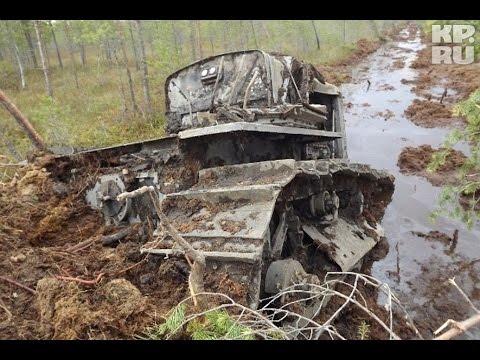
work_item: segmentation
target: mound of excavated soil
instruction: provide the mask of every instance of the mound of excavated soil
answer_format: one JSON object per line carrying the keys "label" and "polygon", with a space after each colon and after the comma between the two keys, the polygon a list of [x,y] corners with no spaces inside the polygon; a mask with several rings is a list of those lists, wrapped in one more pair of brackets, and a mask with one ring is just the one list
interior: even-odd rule
{"label": "mound of excavated soil", "polygon": [[[98,169],[91,169],[87,163],[73,183],[62,182],[66,169],[47,155],[36,159],[35,163],[21,168],[10,183],[1,185],[0,202],[0,304],[5,308],[0,315],[0,339],[43,339],[132,338],[133,334],[142,332],[147,323],[159,322],[153,315],[161,316],[188,294],[187,273],[178,260],[155,257],[144,258],[138,250],[145,240],[135,231],[114,248],[102,246],[100,239],[115,230],[104,225],[101,215],[92,211],[83,201],[83,192]],[[90,239],[90,243],[77,250],[71,250],[75,245]]]}
{"label": "mound of excavated soil", "polygon": [[[0,339],[126,339],[142,333],[146,326],[163,322],[163,315],[189,295],[188,282],[190,267],[185,259],[142,255],[139,248],[147,241],[153,240],[147,220],[145,227],[133,226],[130,234],[119,243],[102,246],[101,237],[119,230],[105,226],[101,215],[90,209],[84,202],[84,192],[101,172],[100,168],[84,159],[82,164],[68,164],[68,160],[58,162],[50,156],[36,158],[34,163],[20,169],[9,184],[0,184],[0,334]],[[226,272],[206,273],[205,280],[205,291],[225,292],[236,300],[247,303],[246,287],[236,281]],[[81,166],[81,170],[72,182],[67,179],[71,168]],[[241,224],[232,224],[232,232],[239,231]],[[222,209],[208,208],[214,214]],[[166,211],[172,211],[166,203]]]}
{"label": "mound of excavated soil", "polygon": [[146,314],[147,306],[147,300],[134,285],[124,279],[115,279],[100,285],[93,290],[84,290],[78,283],[62,281],[51,277],[46,277],[37,282],[37,295],[36,304],[40,317],[40,330],[42,337],[57,339],[82,339],[86,338],[100,339],[112,336],[117,337],[131,336],[143,330],[147,324],[151,322],[151,317]]}
{"label": "mound of excavated soil", "polygon": [[416,94],[427,98],[432,96],[431,88],[437,86],[447,89],[447,93],[451,93],[451,89],[457,93],[453,96],[449,95],[445,98],[445,102],[453,103],[466,98],[472,92],[480,87],[480,63],[464,65],[458,64],[432,64],[432,57],[431,48],[432,44],[428,43],[426,48],[420,51],[416,60],[412,62],[411,67],[419,71],[419,73],[413,82],[415,86],[414,90]]}
{"label": "mound of excavated soil", "polygon": [[454,184],[456,181],[457,170],[463,163],[466,157],[462,152],[455,150],[451,150],[450,154],[447,156],[445,164],[440,167],[435,173],[428,173],[426,169],[432,158],[432,154],[437,150],[428,145],[422,145],[419,147],[405,147],[400,154],[397,165],[399,166],[401,172],[405,174],[421,176],[425,178],[435,186],[440,186],[448,184]]}
{"label": "mound of excavated soil", "polygon": [[325,78],[327,82],[337,85],[347,82],[351,80],[351,69],[354,64],[356,64],[379,48],[382,42],[378,41],[373,41],[364,39],[360,39],[355,45],[355,49],[348,57],[330,65],[325,65],[321,64],[316,66]]}
{"label": "mound of excavated soil", "polygon": [[456,122],[459,123],[464,121],[458,118],[452,118],[452,113],[445,105],[432,101],[415,99],[411,105],[405,110],[405,116],[418,126],[429,128],[442,127],[450,126]]}

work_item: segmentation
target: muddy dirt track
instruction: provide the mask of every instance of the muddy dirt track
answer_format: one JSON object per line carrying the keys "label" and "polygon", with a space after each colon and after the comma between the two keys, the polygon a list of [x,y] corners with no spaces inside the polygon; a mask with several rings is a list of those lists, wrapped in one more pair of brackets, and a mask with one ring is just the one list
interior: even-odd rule
{"label": "muddy dirt track", "polygon": [[[451,128],[462,125],[462,121],[451,117],[450,109],[452,104],[466,96],[471,90],[480,86],[478,63],[470,66],[451,65],[431,66],[430,61],[430,49],[422,40],[419,33],[413,27],[403,32],[403,37],[384,45],[355,69],[352,83],[344,85],[342,89],[347,102],[346,124],[348,152],[351,161],[367,163],[379,168],[385,168],[396,177],[393,201],[387,208],[383,223],[390,248],[388,255],[373,265],[372,274],[390,285],[407,307],[424,336],[428,338],[448,318],[459,320],[471,316],[472,311],[454,288],[446,282],[452,276],[476,304],[480,299],[480,229],[469,231],[463,224],[444,218],[439,219],[433,224],[429,222],[429,214],[436,208],[440,187],[434,186],[455,181],[455,167],[461,163],[462,153],[454,153],[439,174],[430,176],[428,180],[421,176],[427,176],[425,170],[433,149],[438,149]],[[480,330],[472,330],[465,338],[480,339]],[[467,144],[461,144],[455,149],[467,153]],[[402,68],[398,63],[399,59],[404,63]],[[379,114],[391,114],[388,118]]]}
{"label": "muddy dirt track", "polygon": [[[132,338],[148,325],[162,322],[162,315],[188,295],[187,279],[190,265],[184,260],[165,260],[160,257],[146,257],[139,252],[140,246],[149,239],[135,231],[115,246],[102,246],[102,237],[113,232],[83,201],[83,191],[91,184],[96,169],[84,169],[75,188],[68,191],[55,179],[61,176],[62,169],[52,168],[49,158],[45,157],[19,171],[14,182],[0,186],[0,339],[103,339]],[[378,168],[386,168],[396,176],[396,190],[392,204],[388,208],[383,222],[388,243],[384,242],[371,255],[378,262],[363,270],[388,283],[414,317],[419,328],[427,339],[448,318],[462,320],[470,315],[468,304],[445,282],[453,275],[474,302],[480,300],[479,274],[480,270],[479,230],[469,231],[462,225],[442,218],[434,226],[427,221],[429,212],[435,208],[439,189],[415,174],[421,175],[428,155],[421,153],[422,161],[418,162],[418,149],[429,151],[428,146],[437,148],[448,131],[429,124],[419,128],[424,118],[413,119],[407,111],[417,98],[421,101],[439,101],[445,90],[441,72],[434,71],[436,82],[424,78],[429,68],[417,28],[411,27],[394,40],[378,48],[380,44],[362,43],[352,60],[321,69],[341,74],[330,80],[336,83],[351,79],[343,88],[347,109],[347,135],[350,159],[354,162],[368,163]],[[442,101],[447,107],[470,88],[458,80],[464,70],[455,68],[451,73],[458,78]],[[356,325],[366,318],[364,314],[349,309],[343,317],[345,330],[355,337]],[[236,289],[224,274],[219,274],[220,279],[206,279],[206,290],[219,291],[223,288]],[[411,147],[403,172],[396,166],[402,149]],[[367,302],[380,313],[383,309],[375,303],[376,296],[372,292]],[[373,328],[372,339],[385,337],[381,330]],[[445,114],[442,126],[450,126],[454,121]],[[404,338],[410,338],[412,333],[405,329],[398,333]],[[480,339],[478,330],[465,336]],[[369,54],[368,58],[352,69],[352,65]],[[410,152],[416,160],[409,161]]]}

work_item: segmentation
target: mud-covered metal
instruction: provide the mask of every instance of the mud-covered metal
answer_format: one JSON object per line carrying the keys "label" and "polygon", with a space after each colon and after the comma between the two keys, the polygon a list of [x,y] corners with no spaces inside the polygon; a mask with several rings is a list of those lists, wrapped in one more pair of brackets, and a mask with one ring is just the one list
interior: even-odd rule
{"label": "mud-covered metal", "polygon": [[166,101],[167,137],[76,154],[69,157],[72,181],[85,162],[97,164],[97,179],[86,192],[86,202],[104,217],[106,223],[121,226],[134,223],[143,224],[145,234],[154,229],[154,242],[144,245],[142,252],[165,257],[184,255],[183,251],[161,225],[149,196],[142,195],[122,204],[114,199],[120,191],[131,191],[145,185],[154,187],[162,201],[163,210],[169,220],[186,241],[205,254],[207,273],[227,274],[229,279],[245,290],[247,305],[256,308],[262,295],[280,290],[294,281],[311,281],[322,278],[327,271],[348,271],[357,267],[382,236],[380,222],[393,193],[393,176],[365,165],[349,163],[346,152],[342,97],[336,86],[324,82],[323,76],[311,65],[303,63],[290,56],[273,54],[253,50],[218,55],[197,62],[169,76],[165,86]]}

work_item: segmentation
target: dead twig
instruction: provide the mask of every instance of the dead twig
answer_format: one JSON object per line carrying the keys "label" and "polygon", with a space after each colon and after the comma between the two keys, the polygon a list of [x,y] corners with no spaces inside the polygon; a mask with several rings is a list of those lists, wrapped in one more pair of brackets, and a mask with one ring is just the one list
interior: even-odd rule
{"label": "dead twig", "polygon": [[148,192],[150,193],[155,191],[155,190],[153,186],[144,186],[140,188],[130,192],[125,192],[118,195],[116,199],[117,201],[121,201],[137,197]]}
{"label": "dead twig", "polygon": [[451,278],[447,281],[451,284],[459,291],[462,296],[469,304],[476,313],[477,314],[463,321],[459,322],[449,319],[433,333],[435,336],[442,332],[446,327],[451,326],[449,330],[448,330],[443,334],[434,338],[434,340],[449,340],[454,338],[460,335],[465,332],[470,328],[479,324],[480,324],[480,310],[474,305],[470,299],[465,293],[457,284],[455,281],[455,278]]}
{"label": "dead twig", "polygon": [[113,244],[117,242],[118,242],[131,234],[133,230],[131,226],[121,230],[113,234],[112,234],[102,237],[101,241],[103,246],[105,246]]}
{"label": "dead twig", "polygon": [[131,234],[133,228],[129,227],[112,234],[101,237],[96,236],[88,239],[70,247],[65,250],[68,252],[77,252],[85,249],[90,246],[96,242],[101,241],[104,246],[112,244],[121,240]]}
{"label": "dead twig", "polygon": [[0,276],[0,279],[5,281],[9,283],[17,286],[35,295],[37,294],[36,290],[33,289],[27,286],[17,282],[17,281],[9,279],[3,276]]}
{"label": "dead twig", "polygon": [[55,277],[60,280],[71,281],[77,282],[90,285],[94,285],[98,284],[101,279],[105,274],[104,273],[100,273],[95,279],[90,280],[86,280],[76,277],[68,277],[56,275]]}
{"label": "dead twig", "polygon": [[5,311],[7,315],[7,319],[0,323],[0,329],[2,329],[6,327],[10,322],[13,316],[11,312],[4,306],[3,302],[0,301],[0,308],[1,308]]}
{"label": "dead twig", "polygon": [[17,166],[25,166],[25,164],[21,164],[9,163],[0,163],[0,166],[4,167]]}
{"label": "dead twig", "polygon": [[81,242],[66,249],[67,252],[77,252],[86,248],[91,245],[95,242],[99,240],[99,238],[97,237],[93,237]]}
{"label": "dead twig", "polygon": [[195,294],[204,292],[204,285],[203,281],[206,264],[205,256],[202,252],[193,248],[189,242],[187,242],[173,226],[168,219],[162,210],[160,199],[156,194],[154,186],[144,186],[136,190],[122,193],[117,196],[116,200],[120,201],[136,197],[146,193],[148,193],[163,227],[183,250],[186,256],[190,257],[194,261],[188,280],[189,289],[192,295],[195,306],[199,305]]}
{"label": "dead twig", "polygon": [[146,262],[147,260],[148,254],[145,258],[138,262],[124,269],[119,271],[112,274],[107,274],[107,276],[111,276],[114,277],[126,272]]}
{"label": "dead twig", "polygon": [[434,332],[435,335],[439,333],[444,330],[447,326],[452,325],[450,329],[443,334],[434,338],[434,340],[449,340],[454,338],[460,335],[465,332],[470,328],[479,324],[480,324],[480,313],[479,313],[463,321],[459,322],[449,319],[438,330]]}
{"label": "dead twig", "polygon": [[[469,304],[476,313],[480,313],[480,311],[472,302],[462,289],[457,285],[455,281],[455,277],[452,278],[447,281],[454,286],[460,293]],[[458,230],[456,230],[457,232],[458,234]]]}
{"label": "dead twig", "polygon": [[96,179],[96,177],[98,173],[100,168],[98,166],[95,172],[91,177],[89,174],[89,178],[86,182],[86,183],[77,193],[72,199],[71,201],[72,201],[76,200],[79,195],[89,186],[91,185],[91,183],[92,179]]}

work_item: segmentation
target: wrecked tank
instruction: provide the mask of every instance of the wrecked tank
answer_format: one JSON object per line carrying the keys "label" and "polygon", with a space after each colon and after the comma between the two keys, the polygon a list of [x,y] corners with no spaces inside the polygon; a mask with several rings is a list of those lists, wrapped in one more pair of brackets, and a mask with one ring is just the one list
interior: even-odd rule
{"label": "wrecked tank", "polygon": [[[164,257],[183,256],[183,251],[162,227],[148,194],[122,201],[115,200],[120,193],[137,189],[143,186],[154,186],[157,194],[162,200],[162,209],[174,227],[194,248],[203,252],[206,259],[206,274],[223,274],[244,288],[246,305],[256,309],[261,298],[278,292],[294,282],[317,281],[329,271],[350,271],[359,268],[365,255],[373,249],[383,235],[380,223],[394,190],[393,177],[386,172],[373,169],[367,165],[350,163],[347,156],[342,98],[338,88],[328,83],[317,69],[290,56],[252,50],[222,54],[198,61],[170,75],[165,84],[167,135],[162,138],[84,152],[69,156],[73,162],[70,170],[73,178],[87,160],[98,165],[93,184],[86,191],[86,201],[110,225],[121,227],[138,223],[143,224],[144,231],[155,229],[154,240],[142,248],[142,252]],[[229,296],[229,288],[223,290]]]}

